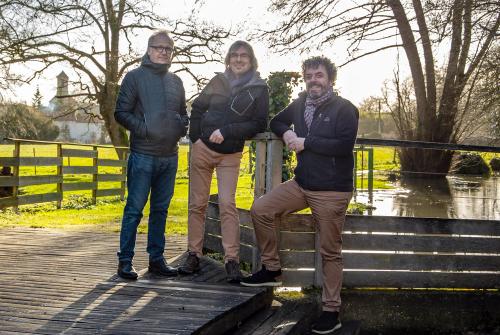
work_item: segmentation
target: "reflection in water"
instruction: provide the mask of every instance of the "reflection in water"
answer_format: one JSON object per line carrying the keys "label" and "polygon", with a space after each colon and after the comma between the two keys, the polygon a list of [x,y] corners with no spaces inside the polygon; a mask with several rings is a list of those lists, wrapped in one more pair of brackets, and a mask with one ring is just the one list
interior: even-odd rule
{"label": "reflection in water", "polygon": [[491,177],[449,176],[445,179],[406,179],[394,183],[395,189],[389,190],[377,190],[371,195],[366,191],[358,191],[353,200],[359,202],[368,203],[373,196],[373,206],[377,208],[366,214],[398,216],[479,219],[490,219],[500,220],[500,177]]}

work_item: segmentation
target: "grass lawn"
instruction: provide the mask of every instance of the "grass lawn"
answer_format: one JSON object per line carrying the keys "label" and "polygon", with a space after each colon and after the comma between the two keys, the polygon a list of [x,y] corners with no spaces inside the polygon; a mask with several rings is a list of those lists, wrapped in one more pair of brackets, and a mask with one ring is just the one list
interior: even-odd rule
{"label": "grass lawn", "polygon": [[[91,203],[91,191],[64,192],[63,209],[58,211],[54,203],[20,206],[19,213],[15,213],[10,209],[0,210],[0,227],[12,227],[16,226],[76,229],[97,229],[107,231],[119,231],[121,218],[125,202],[120,201],[117,197],[110,197],[98,198],[96,206]],[[167,234],[187,234],[188,167],[188,146],[182,144],[179,151],[179,165],[174,196],[170,205],[167,223]],[[241,165],[236,197],[237,207],[249,209],[253,200],[253,187],[249,170],[248,150],[246,147]],[[391,170],[397,168],[397,162],[394,162],[394,148],[374,148],[374,170]],[[23,145],[21,147],[21,156],[26,157],[56,157],[56,145]],[[357,182],[357,188],[367,188],[367,153],[359,152],[357,160],[358,175]],[[56,174],[56,167],[22,167],[19,175],[49,175]],[[34,194],[56,192],[56,184],[50,185],[38,185],[20,188],[20,194]],[[391,184],[387,182],[385,174],[375,173],[374,188],[378,189],[391,188]],[[64,164],[74,166],[81,166],[92,165],[92,160],[88,158],[66,158]],[[92,175],[64,175],[65,182],[88,182],[92,181]],[[99,158],[116,158],[116,154],[113,149],[99,148]],[[0,145],[0,157],[12,157],[13,145]],[[149,204],[145,208],[144,217],[138,230],[142,233],[147,231],[147,217],[149,213]],[[112,167],[99,167],[99,173],[120,173],[120,168]],[[118,182],[99,182],[99,189],[120,187]],[[217,182],[214,176],[211,189],[212,193],[217,193]],[[352,204],[353,209],[359,208],[359,204]]]}

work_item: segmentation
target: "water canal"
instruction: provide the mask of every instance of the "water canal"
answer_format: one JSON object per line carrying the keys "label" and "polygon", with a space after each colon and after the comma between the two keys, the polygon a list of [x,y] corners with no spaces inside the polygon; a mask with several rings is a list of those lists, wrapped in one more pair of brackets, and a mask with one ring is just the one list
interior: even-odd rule
{"label": "water canal", "polygon": [[395,181],[392,185],[394,189],[368,191],[359,189],[354,196],[353,201],[372,205],[374,208],[364,213],[370,215],[422,217],[449,218],[472,219],[500,220],[500,176],[483,177],[477,176],[450,176],[440,179],[420,179],[416,178]]}

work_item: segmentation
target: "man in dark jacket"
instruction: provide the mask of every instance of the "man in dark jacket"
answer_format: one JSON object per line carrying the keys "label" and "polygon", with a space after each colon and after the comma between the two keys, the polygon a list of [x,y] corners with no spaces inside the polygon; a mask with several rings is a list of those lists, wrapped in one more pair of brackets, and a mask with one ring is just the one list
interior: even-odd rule
{"label": "man in dark jacket", "polygon": [[208,202],[213,171],[216,170],[217,178],[218,198],[221,222],[222,244],[224,248],[224,259],[228,282],[240,282],[241,276],[239,261],[240,239],[240,229],[235,197],[241,158],[245,140],[264,130],[266,126],[269,107],[268,87],[257,71],[258,62],[251,45],[245,41],[236,41],[230,47],[225,60],[226,70],[213,78],[193,102],[191,112],[190,138],[192,143],[190,170],[190,186],[188,220],[188,255],[185,262],[179,269],[180,274],[192,274],[200,270],[199,260],[203,251],[205,216]]}
{"label": "man in dark jacket", "polygon": [[148,235],[149,271],[164,276],[175,276],[178,270],[167,265],[163,255],[165,244],[165,228],[168,209],[173,194],[178,161],[178,140],[187,133],[188,119],[186,110],[185,93],[181,79],[172,73],[168,72],[171,62],[174,43],[166,31],[161,30],[152,34],[148,41],[147,53],[143,56],[141,66],[127,73],[122,83],[116,105],[115,120],[130,132],[130,146],[131,152],[128,160],[127,173],[128,195],[123,217],[120,238],[119,262],[117,274],[124,279],[136,279],[138,275],[132,265],[136,238],[137,228],[143,215],[143,209],[150,193],[150,212],[148,224]]}
{"label": "man in dark jacket", "polygon": [[280,185],[269,193],[256,200],[251,209],[251,213],[263,265],[261,270],[240,282],[246,286],[277,286],[282,284],[277,279],[281,274],[281,269],[275,227],[275,217],[288,214],[310,207],[316,224],[320,232],[320,250],[322,258],[323,290],[323,312],[311,332],[319,334],[329,334],[342,327],[338,317],[340,306],[340,291],[342,284],[342,240],[341,236],[347,208],[352,195],[353,185],[353,149],[357,132],[359,115],[357,109],[348,101],[337,95],[332,89],[336,76],[336,69],[329,59],[324,57],[314,57],[304,61],[302,68],[307,91],[272,119],[270,127],[277,136],[282,137],[285,144],[297,153],[297,166],[295,170],[295,178]]}

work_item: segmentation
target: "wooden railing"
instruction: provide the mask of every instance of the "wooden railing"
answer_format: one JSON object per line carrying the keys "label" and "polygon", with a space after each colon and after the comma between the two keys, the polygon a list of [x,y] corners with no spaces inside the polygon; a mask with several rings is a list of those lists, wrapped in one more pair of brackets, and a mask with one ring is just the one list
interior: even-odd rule
{"label": "wooden railing", "polygon": [[[343,238],[344,286],[349,287],[431,288],[500,289],[500,221],[490,220],[470,220],[348,215],[344,229]],[[279,230],[279,250],[283,272],[283,283],[288,286],[321,286],[321,259],[319,241],[319,233],[310,214],[293,214],[276,219]],[[252,221],[248,210],[239,209],[240,229],[240,260],[251,264],[254,271],[260,267],[260,261],[255,239]],[[205,228],[205,248],[218,252],[223,252],[218,205],[214,196],[209,204]]]}
{"label": "wooden railing", "polygon": [[[472,220],[348,215],[343,235],[344,287],[429,288],[500,289],[500,220]],[[319,232],[315,227],[312,216],[307,214],[292,214],[277,219],[280,255],[283,268],[283,283],[289,286],[321,285],[321,256],[319,250]],[[261,156],[257,155],[260,172],[256,181],[255,197],[259,196],[273,188],[281,182],[281,141],[273,135],[267,134],[267,145],[263,142],[257,144]],[[371,145],[488,152],[500,152],[499,147],[388,140],[378,140],[357,138],[357,144],[362,146]],[[241,246],[240,257],[242,261],[250,263],[254,271],[260,268],[260,258],[256,244],[251,217],[248,210],[239,209]],[[213,194],[208,208],[205,230],[205,248],[217,252],[223,252],[217,196]]]}
{"label": "wooden railing", "polygon": [[[55,202],[60,209],[64,193],[71,191],[90,190],[93,203],[96,203],[97,197],[118,195],[123,200],[125,195],[127,158],[128,148],[102,145],[91,145],[72,143],[40,141],[7,138],[6,140],[13,143],[14,147],[12,157],[0,157],[0,166],[7,167],[12,167],[12,176],[0,176],[0,187],[12,187],[12,196],[0,198],[0,208],[11,207],[15,209],[20,205],[50,202]],[[55,155],[51,157],[23,157],[21,153],[21,145],[39,145],[55,147]],[[49,184],[56,184],[56,192],[39,194],[21,195],[18,188],[22,187]],[[55,174],[35,175],[24,176],[20,174],[20,167],[55,167]],[[99,158],[99,148],[115,149],[119,155],[118,159]],[[72,182],[64,176],[81,174],[91,175],[91,181],[79,182]],[[70,164],[72,158],[87,158],[93,160],[90,165],[75,166]],[[120,182],[120,188],[99,188],[100,182]],[[99,167],[116,167],[120,169],[120,173],[99,173]]]}

